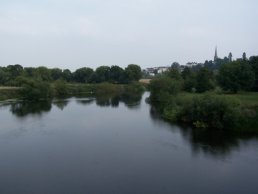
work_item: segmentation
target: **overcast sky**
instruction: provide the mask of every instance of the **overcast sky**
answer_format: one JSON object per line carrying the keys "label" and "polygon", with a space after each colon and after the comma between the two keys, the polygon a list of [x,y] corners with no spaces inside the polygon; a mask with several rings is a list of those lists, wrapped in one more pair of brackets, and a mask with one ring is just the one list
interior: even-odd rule
{"label": "overcast sky", "polygon": [[151,0],[22,0],[0,0],[0,66],[5,66],[9,64],[20,64],[26,66],[38,66],[43,65],[49,67],[69,68],[73,70],[85,66],[94,68],[101,65],[117,65],[124,67],[131,63],[140,65],[144,68],[148,67],[170,65],[174,60],[182,64],[191,61],[202,62],[206,59],[213,59],[215,46],[218,45],[218,57],[223,57],[232,51],[234,57],[241,57],[242,53],[246,52],[247,56],[258,55],[258,0]]}

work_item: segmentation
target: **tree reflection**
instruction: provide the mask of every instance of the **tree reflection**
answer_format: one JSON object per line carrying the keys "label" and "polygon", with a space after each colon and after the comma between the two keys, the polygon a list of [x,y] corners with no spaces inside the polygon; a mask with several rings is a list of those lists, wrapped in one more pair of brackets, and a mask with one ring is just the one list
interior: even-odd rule
{"label": "tree reflection", "polygon": [[31,102],[25,101],[23,102],[19,102],[11,104],[10,110],[12,113],[13,114],[18,117],[25,117],[28,115],[39,115],[39,116],[43,113],[49,112],[51,109],[52,108],[51,101],[47,101]]}
{"label": "tree reflection", "polygon": [[84,105],[88,105],[92,104],[95,100],[94,98],[90,98],[84,99],[86,98],[82,99],[76,99],[76,102],[79,104]]}
{"label": "tree reflection", "polygon": [[123,96],[122,94],[121,100],[128,108],[132,109],[136,109],[140,107],[141,100],[142,98],[142,94],[124,94]]}
{"label": "tree reflection", "polygon": [[109,107],[111,104],[111,97],[109,96],[96,96],[96,105],[100,106],[101,107]]}
{"label": "tree reflection", "polygon": [[141,104],[142,94],[123,94],[121,95],[112,95],[100,96],[96,96],[96,105],[97,105],[101,107],[111,107],[109,106],[116,108],[114,107],[119,107],[120,102],[121,103],[123,103],[127,106],[126,107],[131,109],[135,109],[139,108],[140,102]]}
{"label": "tree reflection", "polygon": [[56,100],[52,102],[55,106],[61,110],[62,110],[68,105],[69,101],[70,100],[61,99],[57,99],[59,100]]}
{"label": "tree reflection", "polygon": [[111,98],[111,106],[114,107],[118,107],[119,105],[120,100],[121,100],[120,96],[115,96]]}
{"label": "tree reflection", "polygon": [[190,144],[192,151],[194,155],[203,154],[209,157],[218,158],[223,158],[227,157],[234,151],[240,148],[242,142],[247,142],[252,139],[257,138],[258,136],[253,134],[248,135],[244,135],[240,133],[233,131],[210,130],[200,129],[194,129],[188,126],[184,126],[176,124],[173,124],[162,119],[155,109],[156,108],[150,107],[150,115],[152,119],[156,124],[161,125],[165,123],[170,126],[169,128],[172,133],[175,128],[175,126],[179,126],[176,129],[179,129],[182,136]]}

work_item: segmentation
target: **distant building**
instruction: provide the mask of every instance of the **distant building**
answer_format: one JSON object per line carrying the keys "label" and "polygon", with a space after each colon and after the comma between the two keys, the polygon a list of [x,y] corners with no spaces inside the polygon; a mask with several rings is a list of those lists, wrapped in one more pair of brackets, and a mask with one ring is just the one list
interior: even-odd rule
{"label": "distant building", "polygon": [[157,73],[160,74],[164,73],[165,72],[169,71],[170,67],[157,67]]}
{"label": "distant building", "polygon": [[232,58],[233,56],[231,52],[230,51],[228,58],[229,62],[232,62]]}
{"label": "distant building", "polygon": [[170,67],[161,66],[159,67],[145,68],[147,69],[143,70],[144,73],[151,76],[155,76],[157,74],[161,74],[165,72],[169,71]]}
{"label": "distant building", "polygon": [[179,72],[185,71],[184,70],[185,68],[190,66],[186,65],[180,65]]}
{"label": "distant building", "polygon": [[156,71],[155,68],[145,68],[147,69],[143,70],[144,73],[151,76],[155,76]]}
{"label": "distant building", "polygon": [[218,56],[217,49],[217,45],[215,49],[214,62],[215,62],[219,59]]}

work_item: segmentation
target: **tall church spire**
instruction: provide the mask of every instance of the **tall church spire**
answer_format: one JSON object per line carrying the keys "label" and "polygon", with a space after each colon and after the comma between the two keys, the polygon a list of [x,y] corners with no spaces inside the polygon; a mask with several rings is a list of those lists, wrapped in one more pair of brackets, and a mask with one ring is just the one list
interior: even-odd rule
{"label": "tall church spire", "polygon": [[214,60],[215,62],[218,58],[217,50],[217,46],[216,45],[215,52]]}

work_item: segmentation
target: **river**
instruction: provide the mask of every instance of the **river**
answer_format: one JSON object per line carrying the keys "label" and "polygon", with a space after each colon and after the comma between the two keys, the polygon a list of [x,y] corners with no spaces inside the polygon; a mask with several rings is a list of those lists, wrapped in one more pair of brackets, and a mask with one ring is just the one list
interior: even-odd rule
{"label": "river", "polygon": [[208,193],[221,194],[240,194],[244,193],[253,194],[258,193],[258,140],[254,137],[244,137],[218,132],[207,132],[171,124],[162,120],[145,100],[149,94],[145,93],[142,97],[132,99],[126,96],[109,98],[103,96],[99,98],[88,97],[72,98],[48,102],[28,103],[24,102],[8,103],[0,105],[0,193],[7,194],[11,193],[64,194],[168,194]]}

